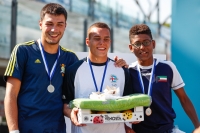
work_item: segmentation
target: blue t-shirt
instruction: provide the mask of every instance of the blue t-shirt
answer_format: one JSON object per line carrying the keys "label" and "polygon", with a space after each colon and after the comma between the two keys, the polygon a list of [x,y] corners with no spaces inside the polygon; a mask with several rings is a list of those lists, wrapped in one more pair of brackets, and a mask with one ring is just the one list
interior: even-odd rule
{"label": "blue t-shirt", "polygon": [[[172,107],[172,98],[171,89],[175,90],[180,88],[184,86],[185,85],[178,71],[173,63],[169,61],[161,61],[157,60],[156,63],[152,80],[153,81],[151,95],[152,99],[152,103],[150,106],[152,113],[149,117],[144,112],[144,121],[143,121],[138,124],[134,124],[134,130],[138,133],[150,132],[155,133],[162,133],[167,130],[173,128],[173,123],[176,116],[176,115]],[[137,62],[135,62],[129,66],[129,70],[131,77],[134,82],[133,83],[133,93],[143,93],[142,87],[139,79],[140,79],[138,75]],[[146,95],[148,92],[149,81],[150,79],[152,68],[154,66],[141,66],[139,65],[140,70],[143,84],[144,84],[144,89]],[[144,111],[147,110],[145,106]]]}
{"label": "blue t-shirt", "polygon": [[[5,79],[10,76],[17,78],[21,81],[21,87],[18,96],[18,121],[20,133],[66,133],[66,127],[63,113],[62,90],[62,85],[63,79],[65,72],[65,68],[66,68],[78,60],[77,56],[72,52],[63,48],[63,47],[59,46],[60,52],[60,56],[57,63],[54,74],[52,78],[51,83],[55,88],[54,92],[50,93],[47,89],[48,85],[50,84],[50,80],[45,68],[44,62],[40,51],[38,45],[37,41],[31,41],[25,43],[16,45],[11,55],[5,74]],[[48,66],[50,71],[58,55],[56,54],[50,54],[44,51]]]}

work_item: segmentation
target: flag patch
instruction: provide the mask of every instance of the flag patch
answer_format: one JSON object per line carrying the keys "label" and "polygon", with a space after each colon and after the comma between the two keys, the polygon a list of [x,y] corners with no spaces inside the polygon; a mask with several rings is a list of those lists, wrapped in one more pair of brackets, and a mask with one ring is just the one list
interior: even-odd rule
{"label": "flag patch", "polygon": [[167,76],[157,76],[156,79],[157,82],[167,82]]}

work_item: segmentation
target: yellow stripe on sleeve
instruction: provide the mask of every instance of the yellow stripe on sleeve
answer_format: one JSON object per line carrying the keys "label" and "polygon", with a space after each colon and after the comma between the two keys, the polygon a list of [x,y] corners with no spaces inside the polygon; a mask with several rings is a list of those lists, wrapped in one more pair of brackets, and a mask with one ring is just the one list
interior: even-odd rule
{"label": "yellow stripe on sleeve", "polygon": [[24,45],[30,45],[34,44],[34,41],[28,41],[30,42],[26,42],[21,44],[17,44],[14,48],[11,54],[11,56],[6,69],[4,76],[12,76],[14,69],[14,67],[16,63],[16,57],[17,51],[19,46]]}
{"label": "yellow stripe on sleeve", "polygon": [[78,57],[75,52],[74,52],[71,50],[65,48],[61,46],[60,45],[61,49],[62,50],[66,52],[72,52],[73,53]]}

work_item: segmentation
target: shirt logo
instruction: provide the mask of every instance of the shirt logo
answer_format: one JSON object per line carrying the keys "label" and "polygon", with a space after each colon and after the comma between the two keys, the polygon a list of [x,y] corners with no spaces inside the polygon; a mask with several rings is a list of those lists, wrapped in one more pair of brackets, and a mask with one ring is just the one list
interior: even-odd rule
{"label": "shirt logo", "polygon": [[63,77],[65,73],[65,64],[61,64],[61,72],[60,72],[62,75]]}
{"label": "shirt logo", "polygon": [[167,76],[157,76],[156,78],[156,82],[167,82]]}
{"label": "shirt logo", "polygon": [[37,60],[36,58],[35,63],[41,63],[41,62],[38,58]]}
{"label": "shirt logo", "polygon": [[112,83],[116,83],[118,79],[115,75],[111,75],[110,80]]}

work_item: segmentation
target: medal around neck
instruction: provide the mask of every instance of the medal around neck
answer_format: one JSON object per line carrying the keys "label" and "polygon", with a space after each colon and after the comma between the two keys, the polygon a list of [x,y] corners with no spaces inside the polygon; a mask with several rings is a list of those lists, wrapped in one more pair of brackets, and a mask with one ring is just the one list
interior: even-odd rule
{"label": "medal around neck", "polygon": [[[148,87],[148,95],[151,96],[152,87],[153,85],[153,81],[154,77],[153,76],[155,71],[156,63],[156,59],[154,59],[153,64],[152,71],[151,69],[151,74]],[[142,90],[145,95],[145,93],[144,84],[142,78],[139,66],[137,63],[138,75],[139,79]],[[152,114],[152,111],[149,106],[145,111],[145,113],[148,117],[149,116]],[[151,99],[151,104],[152,102],[152,97]]]}
{"label": "medal around neck", "polygon": [[149,116],[152,114],[152,110],[148,107],[145,112],[146,115]]}
{"label": "medal around neck", "polygon": [[53,85],[50,84],[47,88],[47,89],[49,93],[53,93],[55,89]]}
{"label": "medal around neck", "polygon": [[55,61],[51,70],[52,71],[49,71],[48,66],[48,65],[47,61],[45,57],[45,53],[41,42],[39,38],[38,42],[40,51],[41,52],[42,58],[44,62],[45,68],[50,80],[50,84],[47,88],[47,90],[51,93],[53,93],[55,89],[53,85],[51,85],[51,81],[55,71],[59,57],[60,57],[60,48],[58,48],[57,57]]}

